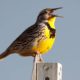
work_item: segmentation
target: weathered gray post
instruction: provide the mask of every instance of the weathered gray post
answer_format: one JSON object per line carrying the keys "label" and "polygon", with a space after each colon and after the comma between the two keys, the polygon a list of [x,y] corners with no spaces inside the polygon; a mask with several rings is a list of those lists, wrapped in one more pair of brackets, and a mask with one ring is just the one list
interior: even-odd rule
{"label": "weathered gray post", "polygon": [[37,75],[37,79],[35,80],[62,80],[62,65],[59,63],[37,63],[37,68],[36,66],[37,70],[36,71]]}
{"label": "weathered gray post", "polygon": [[38,55],[36,58],[38,60],[34,60],[38,62],[34,62],[33,71],[32,76],[32,80],[62,80],[62,65],[59,63],[51,63],[39,62],[38,58],[39,59]]}

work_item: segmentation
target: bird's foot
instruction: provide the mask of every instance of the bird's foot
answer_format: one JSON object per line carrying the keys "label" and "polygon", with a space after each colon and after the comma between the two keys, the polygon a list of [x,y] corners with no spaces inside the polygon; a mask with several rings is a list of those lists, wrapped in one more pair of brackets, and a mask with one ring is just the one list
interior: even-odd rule
{"label": "bird's foot", "polygon": [[44,61],[40,53],[38,51],[35,57],[35,61],[36,63],[40,63],[44,62]]}

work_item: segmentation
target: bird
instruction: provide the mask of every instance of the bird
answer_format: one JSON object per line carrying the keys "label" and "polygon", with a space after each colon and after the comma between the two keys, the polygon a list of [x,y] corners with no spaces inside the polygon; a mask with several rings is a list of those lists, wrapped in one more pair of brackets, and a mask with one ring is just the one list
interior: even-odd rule
{"label": "bird", "polygon": [[27,56],[31,56],[35,58],[36,55],[39,55],[39,60],[42,61],[43,59],[41,58],[42,54],[44,54],[48,52],[52,47],[54,44],[56,36],[56,32],[55,23],[57,17],[62,17],[56,14],[55,13],[56,10],[61,9],[63,8],[61,7],[57,7],[59,8],[46,8],[40,11],[39,15],[38,15],[36,20],[34,24],[29,27],[20,34],[9,46],[4,52],[0,54],[0,60],[3,59],[8,56],[12,54],[16,53],[20,55],[25,57]]}

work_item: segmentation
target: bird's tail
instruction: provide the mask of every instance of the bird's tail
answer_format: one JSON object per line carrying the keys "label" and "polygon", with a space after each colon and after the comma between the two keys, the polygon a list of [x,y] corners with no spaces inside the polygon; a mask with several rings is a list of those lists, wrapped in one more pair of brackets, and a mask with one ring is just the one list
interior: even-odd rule
{"label": "bird's tail", "polygon": [[10,52],[7,50],[1,54],[0,55],[0,60],[8,56],[9,54],[10,56]]}

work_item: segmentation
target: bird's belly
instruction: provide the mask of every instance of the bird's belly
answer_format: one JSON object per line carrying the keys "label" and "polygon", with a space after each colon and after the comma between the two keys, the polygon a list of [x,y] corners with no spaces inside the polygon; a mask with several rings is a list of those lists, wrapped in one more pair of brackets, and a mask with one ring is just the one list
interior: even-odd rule
{"label": "bird's belly", "polygon": [[44,40],[40,40],[39,42],[35,41],[34,44],[34,46],[32,48],[23,50],[17,53],[19,53],[19,55],[24,56],[35,56],[35,53],[38,52],[41,54],[44,54],[49,51],[52,47],[55,41],[55,38],[48,38]]}
{"label": "bird's belly", "polygon": [[33,46],[33,51],[37,51],[41,53],[42,54],[43,54],[52,48],[53,43],[54,45],[55,39],[56,38],[48,38],[44,40],[43,39],[39,41],[37,45],[35,46]]}

